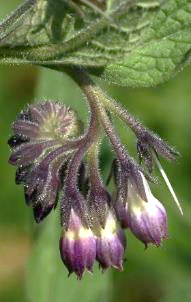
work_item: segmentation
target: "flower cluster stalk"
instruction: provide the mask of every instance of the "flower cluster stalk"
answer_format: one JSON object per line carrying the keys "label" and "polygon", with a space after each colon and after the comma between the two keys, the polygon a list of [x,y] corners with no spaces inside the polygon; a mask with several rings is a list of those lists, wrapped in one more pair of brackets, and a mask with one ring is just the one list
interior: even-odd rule
{"label": "flower cluster stalk", "polygon": [[[168,159],[173,159],[175,155],[174,150],[158,136],[146,128],[117,103],[107,97],[82,68],[65,68],[64,69],[81,88],[89,107],[90,116],[88,128],[81,134],[80,124],[76,115],[71,109],[63,105],[49,101],[39,104],[30,106],[18,116],[17,120],[12,125],[13,135],[8,142],[12,150],[10,163],[17,166],[16,183],[24,185],[26,203],[33,208],[35,220],[39,223],[56,207],[59,201],[60,207],[62,232],[60,239],[60,251],[61,257],[69,272],[74,272],[80,280],[85,270],[92,272],[96,260],[103,270],[112,267],[123,271],[123,260],[126,246],[125,229],[129,229],[146,246],[151,243],[157,246],[168,236],[166,211],[163,205],[152,195],[148,182],[155,161],[163,173],[155,154],[159,154]],[[131,157],[122,143],[109,115],[108,111],[116,115],[125,122],[137,137],[137,148],[140,157],[145,164],[147,171]],[[110,193],[102,178],[99,156],[100,146],[105,135],[109,140],[111,148],[114,152],[111,177],[114,182],[114,190]],[[174,191],[167,181],[169,187],[174,196]]]}

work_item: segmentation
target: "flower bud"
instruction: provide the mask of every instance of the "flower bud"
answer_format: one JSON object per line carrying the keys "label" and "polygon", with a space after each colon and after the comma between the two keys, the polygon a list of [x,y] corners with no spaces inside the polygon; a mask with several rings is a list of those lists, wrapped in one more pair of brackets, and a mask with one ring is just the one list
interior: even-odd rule
{"label": "flower bud", "polygon": [[97,238],[97,252],[96,257],[100,264],[103,269],[106,269],[111,266],[117,269],[122,270],[123,270],[123,259],[125,247],[125,238],[123,230],[118,226],[115,216],[109,210],[108,215],[106,221],[105,228],[101,228],[100,233],[100,234]]}
{"label": "flower bud", "polygon": [[89,228],[85,228],[82,223],[80,219],[72,208],[71,211],[67,230],[63,232],[60,241],[60,251],[62,259],[64,263],[67,267],[70,273],[75,272],[78,278],[81,279],[84,271],[86,268],[88,271],[92,271],[92,267],[94,262],[96,258],[96,239],[92,232]]}
{"label": "flower bud", "polygon": [[65,141],[79,132],[79,124],[76,115],[70,108],[50,101],[44,103],[30,106],[24,111],[20,113],[16,121],[12,124],[12,128],[14,135],[9,139],[8,144],[12,149],[12,153],[9,162],[13,165],[17,165],[16,179],[16,183],[24,185],[26,203],[32,206],[36,222],[39,222],[56,206],[58,193],[61,187],[61,182],[60,171],[67,162],[71,154],[69,143]]}
{"label": "flower bud", "polygon": [[136,190],[135,187],[131,181],[129,181],[128,188],[128,225],[131,230],[137,238],[144,242],[146,247],[148,243],[152,243],[159,247],[162,240],[167,238],[167,217],[165,209],[161,203],[153,196],[151,192],[148,184],[145,178],[141,172],[141,174],[145,190],[145,194],[148,200],[143,200]]}
{"label": "flower bud", "polygon": [[21,135],[27,137],[31,139],[47,139],[45,140],[60,139],[67,138],[73,136],[77,132],[78,128],[78,122],[75,113],[69,108],[63,105],[49,101],[40,104],[29,106],[26,111],[21,113],[16,121],[12,124],[12,128],[16,136],[17,135]]}
{"label": "flower bud", "polygon": [[58,189],[60,188],[61,184],[58,171],[59,171],[58,165],[56,165],[54,161],[51,165],[47,165],[46,161],[42,161],[39,165],[35,165],[31,168],[29,173],[26,176],[24,188],[25,190],[25,200],[28,205],[32,205],[33,209],[34,217],[37,223],[41,222],[41,220],[47,216],[52,209],[56,206],[57,200]]}
{"label": "flower bud", "polygon": [[144,160],[145,163],[150,173],[152,171],[155,161],[155,159],[153,155],[155,153],[160,155],[166,159],[170,160],[174,160],[180,155],[175,149],[170,146],[162,139],[156,134],[149,130],[141,126],[140,129],[138,136],[137,134],[138,139],[137,144],[137,148],[140,160]]}
{"label": "flower bud", "polygon": [[79,130],[79,123],[75,114],[71,109],[53,102],[47,101],[46,103],[29,106],[27,110],[19,115],[16,121],[12,124],[12,128],[14,135],[9,139],[8,143],[13,150],[12,154],[9,160],[11,164],[19,166],[26,165],[30,164],[39,158],[45,157],[50,151],[52,151],[60,146],[64,143],[66,139],[76,135]]}

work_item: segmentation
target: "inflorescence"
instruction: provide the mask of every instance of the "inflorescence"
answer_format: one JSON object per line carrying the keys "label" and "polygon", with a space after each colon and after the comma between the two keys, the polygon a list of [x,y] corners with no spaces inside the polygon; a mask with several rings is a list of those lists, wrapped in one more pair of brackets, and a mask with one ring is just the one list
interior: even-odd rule
{"label": "inflorescence", "polygon": [[[176,158],[177,153],[159,137],[146,128],[115,102],[111,100],[83,74],[77,75],[75,78],[82,89],[89,104],[91,114],[88,128],[83,134],[82,127],[74,111],[62,104],[49,101],[32,105],[21,112],[12,126],[14,134],[8,141],[12,151],[9,162],[17,167],[16,176],[16,184],[24,184],[25,200],[33,209],[35,219],[38,224],[56,207],[59,201],[60,206],[62,230],[60,241],[60,251],[62,260],[67,267],[70,273],[75,272],[80,280],[86,268],[90,272],[96,259],[103,270],[112,267],[123,271],[123,261],[126,244],[124,230],[128,228],[140,240],[147,246],[150,242],[158,247],[168,235],[167,226],[167,216],[165,208],[152,194],[148,183],[152,178],[150,174],[155,163],[159,163],[158,154],[169,160]],[[137,148],[139,156],[143,165],[139,165],[128,153],[118,137],[108,114],[107,110],[116,114],[132,129],[137,138]],[[103,181],[100,171],[99,158],[99,148],[105,133],[116,156],[112,164],[111,173],[115,189],[110,193]]]}

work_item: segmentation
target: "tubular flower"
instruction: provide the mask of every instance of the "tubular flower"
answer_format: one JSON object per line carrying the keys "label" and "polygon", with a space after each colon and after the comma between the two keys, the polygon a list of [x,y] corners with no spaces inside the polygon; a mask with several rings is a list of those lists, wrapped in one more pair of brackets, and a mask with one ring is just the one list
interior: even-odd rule
{"label": "tubular flower", "polygon": [[137,192],[135,187],[131,181],[129,181],[128,188],[128,226],[138,239],[140,239],[147,246],[148,243],[152,243],[156,245],[156,246],[160,246],[162,240],[167,238],[167,217],[165,209],[161,203],[153,196],[151,192],[148,184],[143,174],[141,174],[143,181],[143,183],[147,200],[143,200],[141,196]]}
{"label": "tubular flower", "polygon": [[110,210],[106,219],[105,227],[100,229],[100,235],[98,235],[97,240],[97,250],[96,257],[100,264],[103,269],[107,269],[109,267],[113,267],[119,270],[123,270],[123,261],[125,246],[125,238],[123,230],[120,228],[113,213]]}
{"label": "tubular flower", "polygon": [[64,230],[60,240],[60,251],[62,259],[69,271],[69,273],[75,272],[78,278],[81,279],[84,271],[86,268],[88,271],[92,271],[92,267],[94,262],[96,258],[96,239],[92,232],[90,228],[84,227],[79,217],[72,208],[68,224],[68,228],[65,232]]}

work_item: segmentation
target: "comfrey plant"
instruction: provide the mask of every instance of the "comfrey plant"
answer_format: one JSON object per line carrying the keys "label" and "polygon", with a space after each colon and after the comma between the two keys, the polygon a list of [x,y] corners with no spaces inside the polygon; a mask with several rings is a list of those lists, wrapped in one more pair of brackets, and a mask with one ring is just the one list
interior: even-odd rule
{"label": "comfrey plant", "polygon": [[[148,183],[153,180],[152,174],[155,163],[161,172],[181,212],[179,203],[159,160],[160,156],[168,160],[174,160],[178,153],[157,135],[148,129],[117,102],[106,95],[92,79],[91,74],[114,83],[131,87],[152,86],[164,81],[189,62],[191,47],[191,5],[189,0],[148,1],[114,0],[82,0],[78,1],[56,0],[29,0],[19,7],[13,14],[0,24],[0,61],[6,63],[30,63],[65,72],[72,77],[81,89],[89,107],[90,116],[88,128],[84,130],[76,112],[61,103],[50,100],[30,105],[21,112],[12,126],[13,135],[8,142],[12,151],[9,162],[17,167],[16,176],[16,184],[23,184],[26,203],[32,207],[35,219],[38,224],[56,207],[60,208],[62,228],[60,242],[60,255],[70,274],[74,272],[80,280],[85,270],[92,271],[94,262],[98,261],[103,270],[112,267],[122,271],[126,244],[125,229],[129,229],[146,246],[151,243],[157,246],[168,236],[166,211],[163,204],[154,197]],[[121,119],[137,138],[137,150],[140,160],[139,164],[131,157],[119,138],[112,121],[113,114]],[[100,146],[105,135],[108,139],[114,156],[108,181],[114,180],[113,190],[109,191],[102,178],[99,156]]]}

